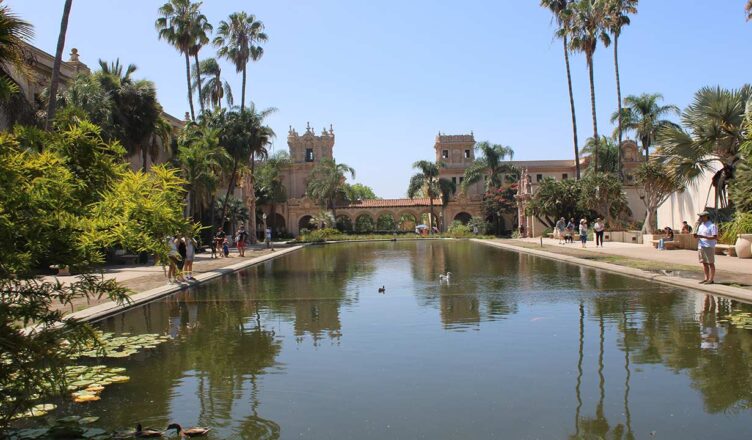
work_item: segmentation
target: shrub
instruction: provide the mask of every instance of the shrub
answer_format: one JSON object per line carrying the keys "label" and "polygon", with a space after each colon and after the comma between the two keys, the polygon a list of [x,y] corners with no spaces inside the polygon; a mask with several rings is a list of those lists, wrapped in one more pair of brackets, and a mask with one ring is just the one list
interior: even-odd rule
{"label": "shrub", "polygon": [[299,241],[312,242],[322,242],[330,240],[339,239],[342,237],[342,233],[336,229],[330,228],[324,228],[307,232],[303,234],[299,237]]}
{"label": "shrub", "polygon": [[725,243],[732,244],[736,242],[737,235],[752,233],[752,213],[744,212],[735,212],[732,222],[721,223],[721,241]]}

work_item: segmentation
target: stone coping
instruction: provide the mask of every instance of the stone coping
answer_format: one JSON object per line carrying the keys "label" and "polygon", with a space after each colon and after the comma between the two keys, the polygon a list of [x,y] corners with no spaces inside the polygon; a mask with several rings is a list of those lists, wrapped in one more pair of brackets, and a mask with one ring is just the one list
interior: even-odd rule
{"label": "stone coping", "polygon": [[595,261],[541,250],[527,248],[495,241],[476,239],[471,239],[471,241],[503,249],[519,252],[593,268],[605,270],[628,276],[662,283],[670,285],[719,295],[745,302],[752,303],[752,291],[736,287],[717,284],[706,285],[700,284],[696,281],[679,277],[672,277],[651,272],[640,269],[623,266],[611,263]]}
{"label": "stone coping", "polygon": [[[156,300],[176,292],[205,283],[211,280],[246,268],[296,251],[306,246],[304,245],[282,248],[261,256],[196,275],[195,281],[189,283],[169,284],[131,295],[129,303],[119,304],[113,300],[76,312],[65,315],[64,319],[73,319],[86,322],[95,322],[124,311]],[[34,326],[25,328],[26,334],[34,331]]]}

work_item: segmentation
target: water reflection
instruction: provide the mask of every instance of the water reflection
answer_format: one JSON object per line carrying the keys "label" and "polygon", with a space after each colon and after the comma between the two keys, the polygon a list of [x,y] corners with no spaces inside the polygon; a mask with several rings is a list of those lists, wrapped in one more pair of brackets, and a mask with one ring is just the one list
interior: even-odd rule
{"label": "water reflection", "polygon": [[[646,438],[654,430],[663,438],[722,437],[752,432],[746,423],[752,398],[752,334],[725,321],[734,310],[750,310],[748,306],[726,299],[694,293],[580,267],[464,242],[423,242],[409,243],[374,243],[312,247],[103,321],[105,331],[171,334],[176,340],[122,364],[134,380],[105,395],[95,406],[63,408],[100,416],[108,428],[128,427],[137,421],[156,426],[172,421],[213,427],[212,438],[442,438]],[[449,271],[454,274],[450,283],[439,284],[438,275]],[[376,291],[384,284],[386,294]]]}

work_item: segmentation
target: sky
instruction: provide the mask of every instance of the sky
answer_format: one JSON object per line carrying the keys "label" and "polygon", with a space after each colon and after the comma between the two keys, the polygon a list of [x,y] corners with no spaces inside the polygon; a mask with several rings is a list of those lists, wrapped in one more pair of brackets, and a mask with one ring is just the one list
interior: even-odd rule
{"label": "sky", "polygon": [[[474,134],[476,139],[511,146],[518,160],[573,159],[572,132],[562,46],[554,37],[550,13],[537,5],[539,0],[400,0],[361,1],[347,0],[276,0],[242,1],[204,0],[203,12],[215,26],[232,12],[243,10],[256,15],[265,25],[269,38],[263,59],[249,66],[247,98],[260,107],[278,109],[267,121],[277,134],[272,149],[285,149],[289,125],[302,132],[308,121],[318,132],[332,124],[336,135],[335,158],[356,169],[356,181],[371,186],[381,198],[404,197],[415,160],[434,160],[433,146],[436,134]],[[622,95],[661,92],[668,103],[684,108],[698,89],[711,84],[733,89],[752,81],[752,23],[744,22],[744,0],[644,0],[618,42]],[[188,109],[184,58],[166,42],[158,40],[154,25],[160,0],[74,0],[64,54],[77,47],[82,61],[95,68],[99,59],[138,65],[136,77],[154,80],[165,111],[181,118]],[[34,45],[54,54],[64,1],[60,0],[4,0],[11,9],[35,26]],[[612,48],[598,47],[594,61],[599,132],[609,134],[614,130],[609,120],[617,105]],[[592,136],[589,90],[585,57],[573,54],[571,61],[580,140]],[[230,64],[222,60],[223,76],[230,81],[239,104],[240,76]],[[200,53],[202,59],[216,54],[211,46]]]}

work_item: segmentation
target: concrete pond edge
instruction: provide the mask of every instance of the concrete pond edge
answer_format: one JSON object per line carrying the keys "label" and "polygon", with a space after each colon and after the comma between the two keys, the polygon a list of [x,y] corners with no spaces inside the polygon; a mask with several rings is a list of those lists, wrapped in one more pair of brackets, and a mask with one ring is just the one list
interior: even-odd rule
{"label": "concrete pond edge", "polygon": [[696,281],[679,277],[672,277],[651,272],[640,269],[623,266],[611,263],[595,261],[572,256],[559,254],[546,251],[528,248],[500,242],[478,239],[470,239],[474,242],[507,250],[533,255],[541,257],[613,272],[628,276],[657,282],[678,287],[715,294],[742,301],[752,303],[752,291],[736,287],[717,284],[708,285],[700,284]]}
{"label": "concrete pond edge", "polygon": [[196,275],[194,281],[190,283],[174,284],[169,284],[134,294],[130,296],[131,301],[126,304],[119,304],[113,301],[109,301],[80,311],[65,315],[64,319],[74,319],[79,321],[92,322],[97,321],[169,295],[202,284],[219,277],[289,254],[305,247],[305,244],[286,248],[280,248],[270,253],[244,261]]}

